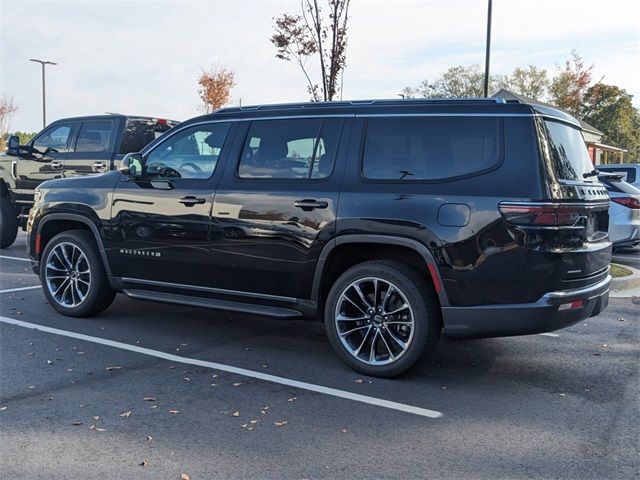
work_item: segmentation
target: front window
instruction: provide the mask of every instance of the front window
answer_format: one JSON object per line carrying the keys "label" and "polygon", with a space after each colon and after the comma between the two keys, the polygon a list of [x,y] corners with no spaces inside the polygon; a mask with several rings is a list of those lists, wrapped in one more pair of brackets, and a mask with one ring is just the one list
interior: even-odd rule
{"label": "front window", "polygon": [[220,153],[230,127],[230,123],[213,123],[187,128],[177,133],[158,145],[146,158],[146,177],[165,177],[195,179],[206,179],[212,175],[217,165]]}
{"label": "front window", "polygon": [[73,131],[73,124],[58,124],[46,130],[34,140],[33,145],[34,153],[43,154],[48,150],[58,152],[69,152],[68,146],[72,131]]}
{"label": "front window", "polygon": [[560,122],[549,120],[544,120],[544,124],[546,132],[548,149],[551,165],[555,175],[559,180],[578,181],[582,182],[587,181],[596,182],[596,176],[589,177],[584,175],[594,171],[594,167],[589,156],[584,139],[579,129]]}

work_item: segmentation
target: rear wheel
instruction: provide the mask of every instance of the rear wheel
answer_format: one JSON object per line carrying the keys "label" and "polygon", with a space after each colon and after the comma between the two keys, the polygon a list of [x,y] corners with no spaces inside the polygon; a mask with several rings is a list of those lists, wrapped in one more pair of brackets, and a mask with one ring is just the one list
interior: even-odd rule
{"label": "rear wheel", "polygon": [[0,248],[4,249],[12,245],[16,238],[18,230],[18,217],[15,209],[11,204],[9,199],[5,197],[0,197]]}
{"label": "rear wheel", "polygon": [[110,287],[103,264],[93,237],[89,232],[82,230],[76,230],[60,233],[48,242],[45,248],[40,261],[40,276],[45,296],[54,309],[66,316],[81,317],[95,315],[108,307],[115,297],[115,293]]}
{"label": "rear wheel", "polygon": [[428,283],[415,271],[403,263],[391,261],[368,261],[350,268],[341,275],[330,290],[325,309],[325,325],[330,342],[342,360],[356,370],[368,375],[383,377],[397,376],[412,367],[421,357],[435,351],[441,332],[441,317],[435,293]]}

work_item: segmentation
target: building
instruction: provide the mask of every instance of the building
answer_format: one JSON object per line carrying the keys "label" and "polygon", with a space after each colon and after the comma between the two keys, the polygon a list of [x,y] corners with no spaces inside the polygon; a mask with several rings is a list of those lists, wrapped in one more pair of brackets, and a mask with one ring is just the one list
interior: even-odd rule
{"label": "building", "polygon": [[[607,164],[616,164],[623,163],[623,157],[626,150],[613,146],[601,143],[604,133],[580,119],[578,119],[583,131],[583,136],[589,152],[589,154],[594,165]],[[519,101],[523,103],[533,103],[556,108],[555,106],[514,93],[506,89],[502,88],[491,97],[494,98],[502,98],[506,101]]]}

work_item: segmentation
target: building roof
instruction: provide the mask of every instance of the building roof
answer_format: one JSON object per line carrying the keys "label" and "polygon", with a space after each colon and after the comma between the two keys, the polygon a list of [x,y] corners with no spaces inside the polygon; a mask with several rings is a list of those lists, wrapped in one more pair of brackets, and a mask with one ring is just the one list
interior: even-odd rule
{"label": "building roof", "polygon": [[[506,89],[502,88],[490,98],[502,98],[506,100],[515,100],[529,104],[535,104],[560,110],[562,110],[555,106],[541,101],[530,98],[520,94],[518,94]],[[578,118],[576,118],[583,130],[597,136],[601,137],[605,134],[586,122]]]}

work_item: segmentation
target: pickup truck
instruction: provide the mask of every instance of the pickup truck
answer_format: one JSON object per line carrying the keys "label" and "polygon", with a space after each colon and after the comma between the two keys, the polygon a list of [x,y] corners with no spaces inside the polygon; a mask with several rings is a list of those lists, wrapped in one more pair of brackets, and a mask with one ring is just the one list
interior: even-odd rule
{"label": "pickup truck", "polygon": [[20,226],[25,229],[29,211],[34,201],[34,192],[37,186],[46,180],[102,173],[116,169],[126,153],[138,151],[178,123],[172,120],[138,116],[129,116],[118,114],[66,118],[53,122],[31,139],[27,145],[19,145],[18,137],[9,137],[6,155],[0,155],[0,248],[6,248],[13,244]]}

